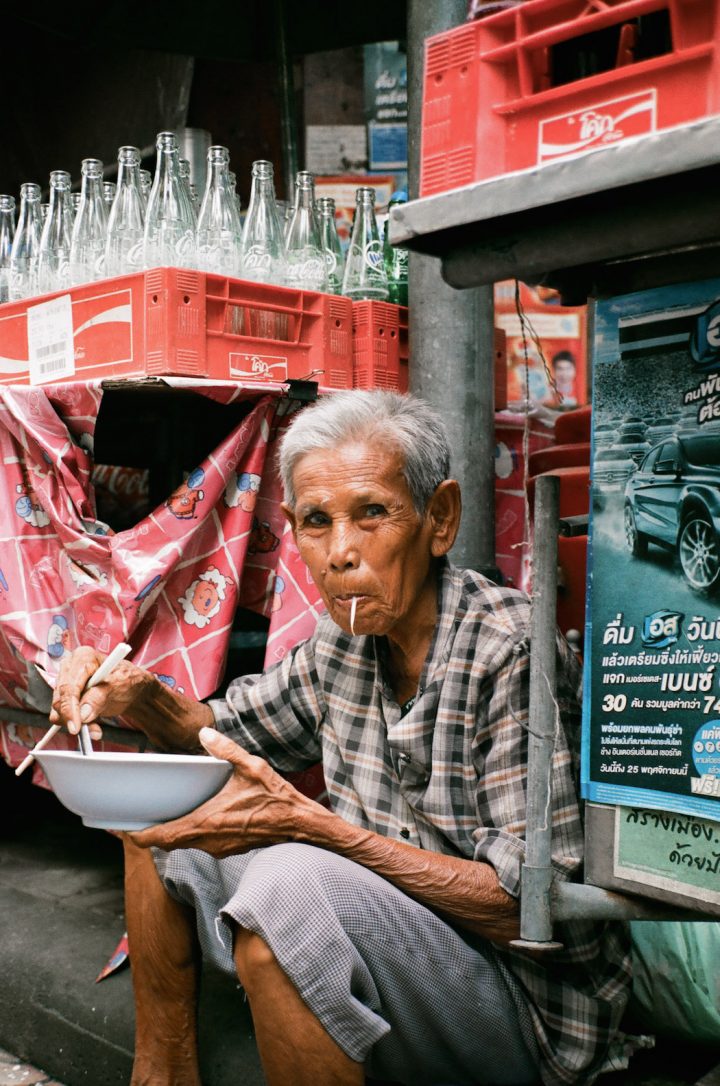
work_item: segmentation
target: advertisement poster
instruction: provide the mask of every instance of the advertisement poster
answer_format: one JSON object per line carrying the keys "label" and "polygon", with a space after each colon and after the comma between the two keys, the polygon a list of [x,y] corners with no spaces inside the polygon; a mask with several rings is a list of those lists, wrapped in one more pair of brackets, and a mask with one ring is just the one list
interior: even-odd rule
{"label": "advertisement poster", "polygon": [[591,554],[589,565],[589,620],[586,640],[582,794],[591,800],[664,810],[720,821],[720,287],[719,279],[627,295],[597,303],[594,353]]}
{"label": "advertisement poster", "polygon": [[532,336],[526,335],[524,344],[521,320],[516,308],[515,281],[498,283],[495,288],[495,322],[507,334],[508,405],[520,405],[528,399],[533,403],[566,410],[587,403],[586,364],[586,306],[568,307],[560,305],[560,295],[549,287],[520,285],[520,304],[542,348],[542,356]]}

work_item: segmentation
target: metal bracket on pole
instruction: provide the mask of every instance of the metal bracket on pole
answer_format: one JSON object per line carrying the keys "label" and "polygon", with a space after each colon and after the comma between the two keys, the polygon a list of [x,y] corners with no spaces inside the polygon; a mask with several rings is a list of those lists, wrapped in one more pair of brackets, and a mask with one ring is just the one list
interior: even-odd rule
{"label": "metal bracket on pole", "polygon": [[552,822],[551,786],[552,760],[557,726],[556,677],[557,538],[560,482],[557,476],[539,476],[536,481],[533,556],[533,583],[531,616],[526,856],[521,873],[521,938],[511,944],[518,949],[555,950],[563,946],[552,939],[552,883],[551,844]]}

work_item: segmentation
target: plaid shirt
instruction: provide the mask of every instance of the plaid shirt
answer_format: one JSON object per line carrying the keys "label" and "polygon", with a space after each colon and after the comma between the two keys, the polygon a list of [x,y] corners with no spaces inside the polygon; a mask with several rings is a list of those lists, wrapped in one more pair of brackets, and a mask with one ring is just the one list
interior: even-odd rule
{"label": "plaid shirt", "polygon": [[[516,898],[520,892],[520,871],[524,858],[529,668],[528,652],[529,604],[520,592],[496,586],[475,572],[456,570],[445,561],[441,564],[438,622],[412,707],[403,716],[388,682],[382,637],[348,635],[323,614],[314,635],[262,675],[234,680],[224,699],[211,702],[218,728],[284,773],[322,762],[331,809],[348,822],[428,850],[486,862],[494,868],[501,886]],[[565,949],[535,961],[514,950],[500,952],[527,994],[541,1056],[543,1081],[549,1085],[591,1083],[600,1072],[628,1065],[618,1024],[630,993],[630,946],[624,925],[575,921],[556,925],[555,935]],[[562,716],[553,757],[553,862],[556,879],[575,879],[582,873],[583,834],[576,788],[579,727],[579,667],[561,638],[557,696]]]}

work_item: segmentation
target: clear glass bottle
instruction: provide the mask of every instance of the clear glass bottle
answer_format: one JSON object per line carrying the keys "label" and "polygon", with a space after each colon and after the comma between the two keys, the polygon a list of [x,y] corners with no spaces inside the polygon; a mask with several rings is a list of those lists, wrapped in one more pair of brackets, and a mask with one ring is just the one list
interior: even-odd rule
{"label": "clear glass bottle", "polygon": [[160,132],[156,138],[157,162],[145,218],[144,251],[143,263],[145,268],[164,266],[195,267],[195,224],[189,214],[179,174],[179,157],[177,136],[171,132]]}
{"label": "clear glass bottle", "polygon": [[408,279],[409,249],[390,245],[388,237],[390,214],[393,207],[407,202],[407,194],[404,189],[393,194],[388,204],[388,216],[384,225],[384,263],[388,281],[389,301],[395,304],[408,306]]}
{"label": "clear glass bottle", "polygon": [[286,282],[288,286],[315,291],[327,291],[328,284],[325,258],[318,231],[313,204],[314,179],[307,171],[301,171],[296,176],[295,203],[286,238],[287,258]]}
{"label": "clear glass bottle", "polygon": [[274,174],[272,162],[259,160],[252,164],[252,183],[250,200],[244,223],[241,247],[240,276],[246,279],[284,285],[286,272],[286,253],[282,227],[277,210],[274,187]]}
{"label": "clear glass bottle", "polygon": [[141,187],[140,170],[141,154],[137,147],[124,146],[118,149],[118,179],[115,197],[109,216],[105,260],[106,275],[113,277],[142,271],[143,266],[145,203]]}
{"label": "clear glass bottle", "polygon": [[73,226],[73,219],[70,201],[71,176],[67,171],[55,170],[50,173],[50,194],[49,213],[43,227],[40,243],[38,261],[38,288],[40,293],[49,293],[54,291],[65,290],[70,286],[70,261]]}
{"label": "clear glass bottle", "polygon": [[196,224],[199,207],[196,207],[192,194],[190,182],[191,169],[189,160],[180,157],[179,162],[179,173],[182,185],[182,194],[189,214]]}
{"label": "clear glass bottle", "polygon": [[11,195],[2,194],[0,198],[0,304],[9,301],[9,269],[13,238],[15,231],[15,198]]}
{"label": "clear glass bottle", "polygon": [[70,283],[76,285],[97,280],[104,276],[104,263],[107,234],[107,206],[103,198],[102,183],[103,164],[100,160],[87,158],[82,161],[82,182],[81,197],[73,226],[70,260]]}
{"label": "clear glass bottle", "polygon": [[351,239],[346,259],[342,293],[354,300],[376,300],[387,301],[389,297],[388,283],[383,260],[383,250],[374,213],[375,195],[375,188],[362,186],[356,190],[356,204]]}
{"label": "clear glass bottle", "polygon": [[37,294],[37,263],[41,233],[40,209],[41,189],[37,183],[23,183],[20,189],[21,202],[17,225],[14,235],[10,260],[8,293],[10,301],[20,300]]}
{"label": "clear glass bottle", "polygon": [[81,195],[82,195],[80,191],[73,191],[70,196],[71,207],[73,214],[73,220],[76,215],[79,209],[81,199]]}
{"label": "clear glass bottle", "polygon": [[109,214],[111,208],[114,201],[117,186],[115,182],[109,181],[103,181],[103,198],[107,206]]}
{"label": "clear glass bottle", "polygon": [[147,203],[152,186],[152,175],[149,170],[142,169],[139,171],[140,181],[140,185],[143,197],[147,206]]}
{"label": "clear glass bottle", "polygon": [[207,150],[207,162],[206,186],[196,228],[197,264],[201,270],[229,276],[237,276],[239,269],[239,240],[237,230],[236,207],[229,176],[230,153],[226,147],[214,145]]}
{"label": "clear glass bottle", "polygon": [[49,203],[41,203],[40,207],[41,217],[41,224],[45,225],[44,224],[46,220],[49,213],[50,207]]}
{"label": "clear glass bottle", "polygon": [[324,253],[327,266],[328,292],[341,295],[344,269],[344,255],[337,231],[334,199],[330,197],[320,197],[316,203],[320,225],[320,240]]}
{"label": "clear glass bottle", "polygon": [[192,182],[190,182],[188,187],[190,192],[191,200],[196,217],[200,208],[201,200],[196,185]]}
{"label": "clear glass bottle", "polygon": [[238,247],[241,247],[242,235],[242,209],[240,197],[237,191],[237,176],[233,171],[229,171],[229,185],[232,199],[233,209],[233,214],[236,234],[238,241]]}

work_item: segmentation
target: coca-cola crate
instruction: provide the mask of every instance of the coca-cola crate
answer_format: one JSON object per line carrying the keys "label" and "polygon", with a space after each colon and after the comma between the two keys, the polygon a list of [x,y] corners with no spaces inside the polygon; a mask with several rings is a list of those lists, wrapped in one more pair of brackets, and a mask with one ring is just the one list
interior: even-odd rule
{"label": "coca-cola crate", "polygon": [[183,269],[161,268],[75,287],[65,292],[0,306],[0,384],[140,376],[179,376],[237,380],[245,384],[282,383],[289,379],[311,379],[327,389],[352,388],[352,302],[342,297],[266,285]]}
{"label": "coca-cola crate", "polygon": [[425,56],[420,192],[424,196],[591,151],[720,113],[720,0],[606,0],[598,4],[580,0],[529,0],[519,6],[426,39]]}
{"label": "coca-cola crate", "polygon": [[[408,391],[407,367],[407,308],[386,302],[374,301],[358,301],[352,303],[353,339],[353,387],[366,388],[380,388],[398,391]],[[404,331],[403,359],[401,364],[401,320]]]}

